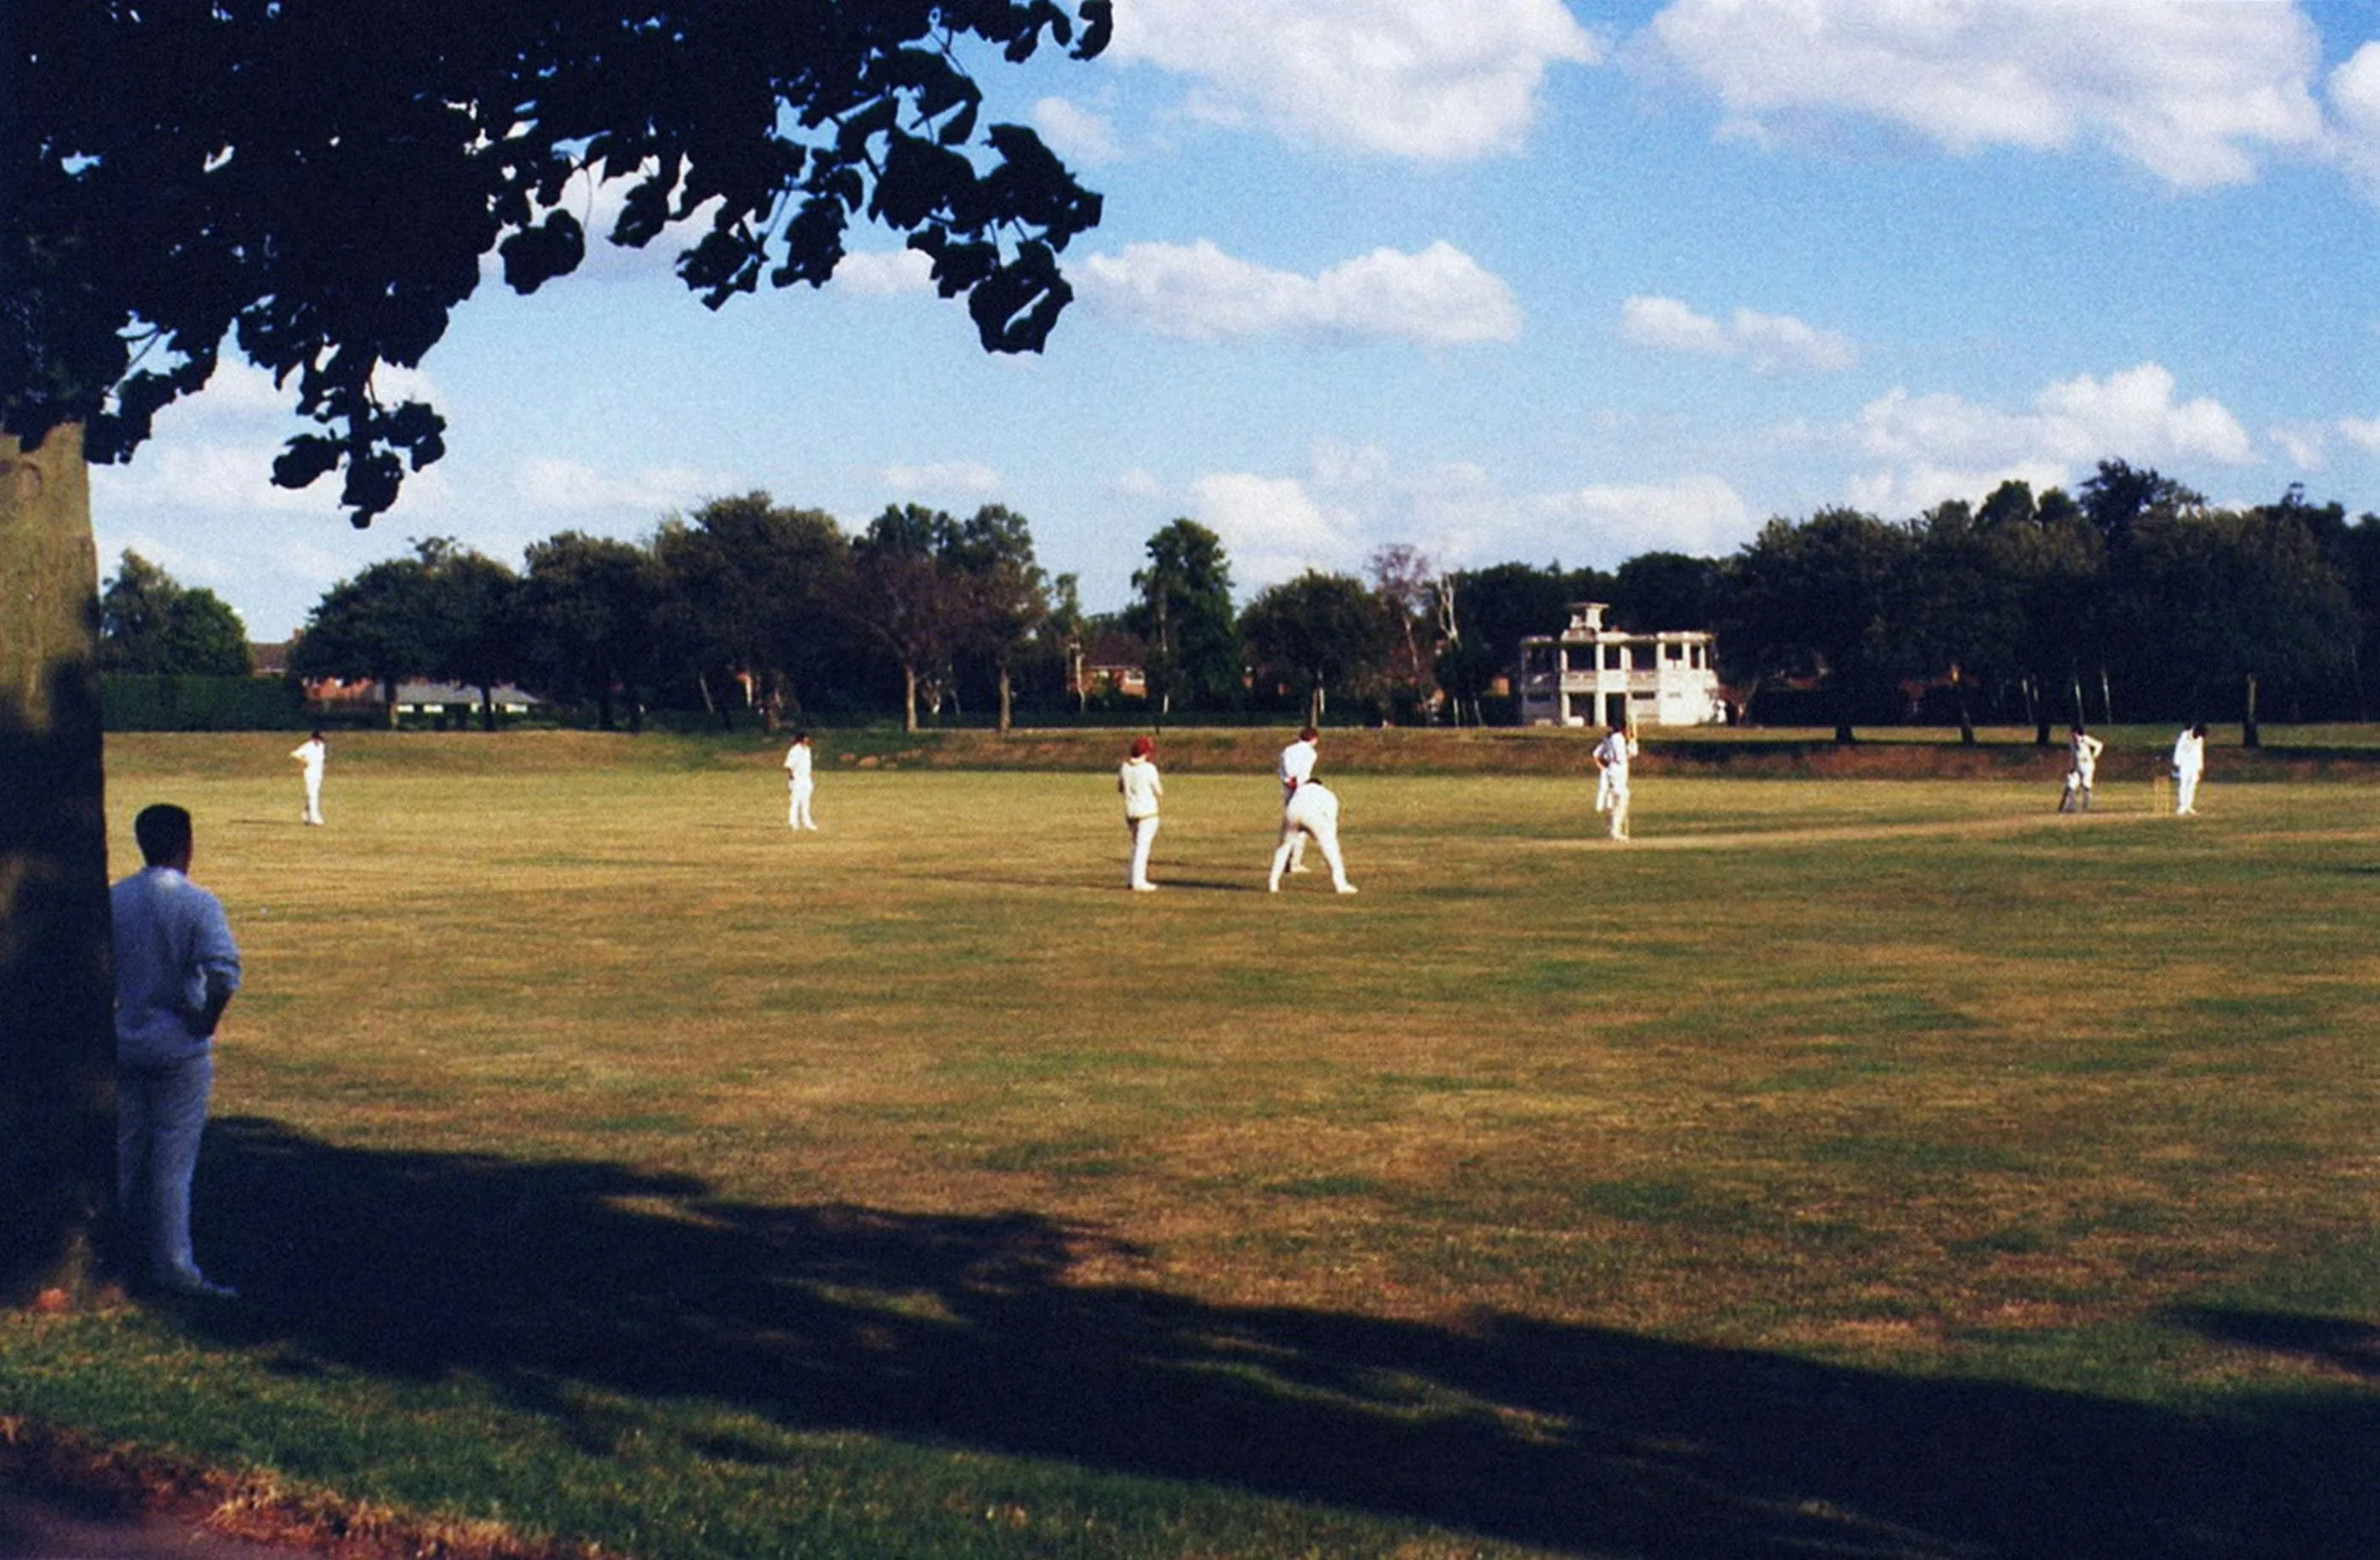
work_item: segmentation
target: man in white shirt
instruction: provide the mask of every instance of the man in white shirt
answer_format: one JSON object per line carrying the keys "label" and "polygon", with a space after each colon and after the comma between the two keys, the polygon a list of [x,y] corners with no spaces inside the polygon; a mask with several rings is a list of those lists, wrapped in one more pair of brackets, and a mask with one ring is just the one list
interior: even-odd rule
{"label": "man in white shirt", "polygon": [[288,756],[301,764],[305,800],[301,818],[305,825],[321,826],[323,822],[320,806],[320,800],[327,753],[324,732],[316,728],[307,741],[292,751]]}
{"label": "man in white shirt", "polygon": [[1330,872],[1335,891],[1344,895],[1358,892],[1347,877],[1338,839],[1339,802],[1335,794],[1321,783],[1307,779],[1297,786],[1284,808],[1281,838],[1271,865],[1268,890],[1277,892],[1284,871],[1290,869],[1294,848],[1309,836],[1316,841]]}
{"label": "man in white shirt", "polygon": [[[1281,751],[1277,763],[1277,777],[1281,786],[1284,813],[1299,787],[1312,780],[1318,755],[1318,730],[1311,724],[1302,729],[1297,738]],[[1304,863],[1305,834],[1295,832],[1288,871],[1301,873],[1307,870]],[[1284,815],[1284,833],[1290,833]]]}
{"label": "man in white shirt", "polygon": [[118,1211],[129,1265],[165,1290],[222,1298],[234,1292],[207,1279],[194,1261],[189,1227],[190,1190],[213,1081],[213,1036],[225,1009],[240,985],[240,958],[219,901],[187,878],[194,849],[190,815],[179,806],[161,804],[143,809],[134,827],[146,865],[111,889],[115,1003]]}
{"label": "man in white shirt", "polygon": [[811,800],[814,790],[812,750],[808,732],[797,732],[786,755],[784,764],[789,784],[789,827],[797,830],[816,830],[818,827],[811,816]]}
{"label": "man in white shirt", "polygon": [[1593,758],[1598,769],[1598,808],[1609,807],[1609,837],[1617,841],[1630,839],[1629,823],[1630,790],[1628,767],[1639,749],[1632,731],[1623,724],[1613,724],[1594,750]]}
{"label": "man in white shirt", "polygon": [[2173,748],[2172,768],[2176,787],[2177,816],[2195,816],[2195,794],[2204,769],[2206,727],[2202,723],[2194,723],[2180,733]]}
{"label": "man in white shirt", "polygon": [[2066,776],[2058,811],[2066,812],[2077,809],[2091,811],[2095,787],[2096,761],[2104,749],[2104,743],[2087,732],[2078,721],[2070,728],[2070,768]]}
{"label": "man in white shirt", "polygon": [[1123,796],[1125,823],[1130,839],[1129,889],[1135,891],[1153,891],[1155,886],[1147,876],[1151,845],[1160,827],[1159,808],[1163,791],[1161,778],[1153,760],[1154,744],[1150,737],[1135,737],[1126,758],[1119,768],[1117,787]]}

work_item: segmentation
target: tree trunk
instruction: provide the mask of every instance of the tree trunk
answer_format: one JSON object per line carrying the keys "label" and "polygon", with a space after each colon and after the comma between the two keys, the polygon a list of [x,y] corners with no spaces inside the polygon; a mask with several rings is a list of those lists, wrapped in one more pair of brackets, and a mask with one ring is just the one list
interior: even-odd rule
{"label": "tree trunk", "polygon": [[1013,690],[1010,668],[1004,660],[1000,663],[998,671],[998,707],[997,729],[1001,734],[1008,734],[1013,727]]}
{"label": "tree trunk", "polygon": [[2258,684],[2256,674],[2249,672],[2245,680],[2245,703],[2242,746],[2247,749],[2257,749],[2261,747],[2261,736],[2257,705]]}
{"label": "tree trunk", "polygon": [[35,453],[0,435],[0,602],[8,623],[0,641],[0,1303],[87,1303],[99,1290],[105,1224],[113,1189],[113,1011],[102,722],[96,666],[97,566],[79,428],[56,429]]}
{"label": "tree trunk", "polygon": [[905,688],[904,700],[904,732],[914,735],[919,731],[917,710],[918,676],[914,667],[905,661],[903,668]]}
{"label": "tree trunk", "polygon": [[495,708],[492,698],[492,687],[488,684],[481,684],[479,689],[480,695],[480,714],[483,732],[491,733],[496,732],[498,725]]}
{"label": "tree trunk", "polygon": [[398,683],[395,678],[383,678],[380,683],[383,700],[383,724],[386,729],[393,731],[398,728],[399,720],[397,703]]}

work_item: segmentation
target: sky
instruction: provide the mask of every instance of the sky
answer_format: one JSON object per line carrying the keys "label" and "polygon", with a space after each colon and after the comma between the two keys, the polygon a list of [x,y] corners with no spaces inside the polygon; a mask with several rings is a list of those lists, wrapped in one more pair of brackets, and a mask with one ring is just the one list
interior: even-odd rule
{"label": "sky", "polygon": [[[1360,574],[1376,548],[1407,544],[1446,570],[1510,562],[1609,567],[1653,549],[1723,557],[1767,523],[1846,503],[1896,521],[2014,478],[2074,488],[2107,458],[2156,468],[2220,503],[2269,502],[2298,483],[2311,501],[2380,512],[2380,0],[1117,0],[1115,42],[1100,59],[982,63],[990,118],[1030,124],[1105,200],[1105,220],[1062,257],[1078,296],[1042,355],[986,356],[961,305],[939,300],[892,234],[859,227],[835,281],[703,308],[669,271],[669,252],[594,249],[581,272],[522,299],[491,272],[419,370],[382,376],[383,393],[423,394],[447,417],[447,452],[367,531],[343,519],[334,477],[295,494],[270,485],[271,460],[298,423],[264,374],[229,362],[202,394],[168,410],[133,463],[92,474],[102,574],[128,548],[230,602],[259,641],[287,637],[331,585],[425,537],[448,537],[519,567],[525,545],[565,529],[637,539],[709,499],[759,490],[858,529],[889,503],[967,512],[996,502],[1027,516],[1045,569],[1076,575],[1087,609],[1123,608],[1152,533],[1184,515],[1222,537],[1239,600],[1310,568]],[[571,195],[599,231],[610,191]]]}

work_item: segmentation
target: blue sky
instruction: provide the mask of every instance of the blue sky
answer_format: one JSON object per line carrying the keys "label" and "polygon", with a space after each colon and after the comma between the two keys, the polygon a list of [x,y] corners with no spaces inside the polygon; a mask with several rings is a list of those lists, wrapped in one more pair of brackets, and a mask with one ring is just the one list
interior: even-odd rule
{"label": "blue sky", "polygon": [[580,273],[524,300],[491,276],[407,387],[447,415],[449,453],[365,533],[339,517],[334,479],[298,495],[270,487],[270,461],[294,425],[262,375],[240,367],[166,415],[133,465],[93,474],[102,572],[128,547],[232,602],[259,639],[287,635],[330,584],[424,536],[450,536],[517,566],[523,544],[567,528],[636,538],[709,497],[760,490],[859,526],[890,502],[965,511],[999,501],[1029,517],[1045,567],[1079,575],[1087,607],[1122,607],[1148,535],[1186,514],[1223,536],[1241,596],[1309,567],[1356,572],[1381,544],[1413,544],[1444,568],[1517,560],[1609,566],[1650,548],[1725,554],[1770,518],[1846,502],[1897,519],[2012,478],[2075,485],[2108,456],[2156,467],[2222,502],[2266,502],[2300,481],[2313,500],[2380,512],[2380,0],[1117,0],[1117,41],[1104,58],[984,69],[995,116],[1032,124],[1106,199],[1106,220],[1065,256],[1079,298],[1040,357],[986,357],[961,307],[939,301],[887,235],[863,231],[836,282],[704,310],[653,253],[600,250]]}

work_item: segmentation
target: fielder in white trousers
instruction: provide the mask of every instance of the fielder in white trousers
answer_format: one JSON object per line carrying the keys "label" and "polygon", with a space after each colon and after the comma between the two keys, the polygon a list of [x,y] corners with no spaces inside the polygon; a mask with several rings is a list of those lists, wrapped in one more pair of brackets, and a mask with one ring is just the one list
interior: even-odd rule
{"label": "fielder in white trousers", "polygon": [[2172,769],[2176,786],[2176,816],[2194,816],[2196,792],[2204,769],[2206,729],[2203,723],[2183,730],[2177,741],[2172,754]]}
{"label": "fielder in white trousers", "polygon": [[302,766],[304,802],[301,822],[309,826],[322,826],[321,796],[328,746],[322,730],[315,730],[307,741],[292,751],[289,756]]}
{"label": "fielder in white trousers", "polygon": [[818,827],[811,815],[811,803],[814,792],[813,756],[808,732],[797,732],[784,760],[789,788],[789,828],[797,830],[816,830]]}
{"label": "fielder in white trousers", "polygon": [[1116,784],[1123,799],[1124,817],[1130,839],[1129,889],[1135,891],[1154,891],[1155,886],[1148,877],[1148,857],[1160,825],[1159,808],[1163,791],[1160,776],[1153,760],[1153,742],[1143,736],[1133,743],[1128,758],[1121,765]]}
{"label": "fielder in white trousers", "polygon": [[1339,801],[1333,792],[1320,783],[1309,780],[1297,786],[1284,808],[1281,838],[1274,855],[1269,881],[1269,891],[1279,892],[1282,874],[1288,869],[1299,840],[1309,837],[1319,849],[1330,870],[1335,890],[1342,894],[1354,894],[1357,889],[1347,878],[1338,836]]}

